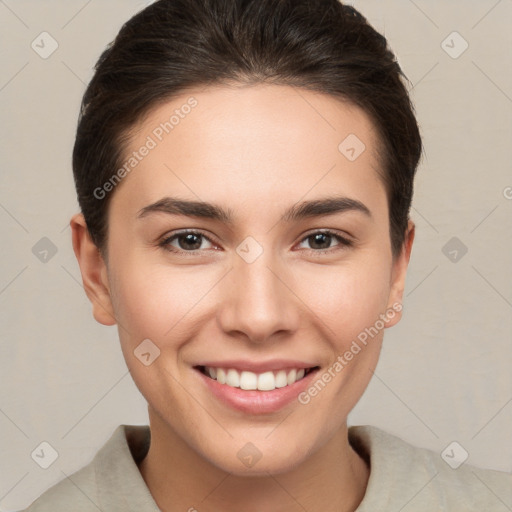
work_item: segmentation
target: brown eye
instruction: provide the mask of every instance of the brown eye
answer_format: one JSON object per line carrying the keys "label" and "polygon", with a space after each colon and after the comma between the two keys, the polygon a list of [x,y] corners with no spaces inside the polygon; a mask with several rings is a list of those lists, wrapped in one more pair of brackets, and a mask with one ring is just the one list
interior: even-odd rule
{"label": "brown eye", "polygon": [[172,252],[191,252],[203,249],[207,249],[209,247],[202,247],[204,240],[213,245],[209,238],[197,231],[186,231],[177,233],[163,239],[159,244],[163,248]]}
{"label": "brown eye", "polygon": [[[318,253],[330,251],[330,249],[337,250],[352,245],[352,242],[346,238],[338,234],[328,230],[314,232],[310,234],[303,239],[301,243],[308,242],[310,252],[316,252]],[[338,242],[332,246],[333,241]]]}
{"label": "brown eye", "polygon": [[186,250],[196,250],[200,248],[202,240],[202,235],[189,233],[187,234],[177,236],[176,239],[180,248]]}
{"label": "brown eye", "polygon": [[333,239],[332,235],[325,233],[317,233],[308,237],[310,242],[310,246],[315,249],[328,249],[330,246]]}

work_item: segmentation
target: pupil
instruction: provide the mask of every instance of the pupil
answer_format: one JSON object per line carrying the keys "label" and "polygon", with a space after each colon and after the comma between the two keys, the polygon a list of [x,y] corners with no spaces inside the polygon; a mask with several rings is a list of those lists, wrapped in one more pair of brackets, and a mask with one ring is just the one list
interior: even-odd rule
{"label": "pupil", "polygon": [[[190,233],[191,234],[186,234],[181,237],[180,238],[180,244],[181,248],[186,249],[197,249],[200,247],[201,243],[200,239],[200,235],[198,235]],[[181,244],[181,240],[185,240],[185,244]],[[197,239],[195,243],[194,245],[194,237],[196,239]],[[191,244],[196,246],[190,247],[190,243]]]}
{"label": "pupil", "polygon": [[[326,233],[318,233],[312,236],[315,245],[318,241],[320,245],[323,245],[326,247],[319,247],[322,248],[328,248],[331,237],[332,236]],[[323,244],[322,243],[322,237],[327,238],[327,243],[325,243],[325,239]]]}

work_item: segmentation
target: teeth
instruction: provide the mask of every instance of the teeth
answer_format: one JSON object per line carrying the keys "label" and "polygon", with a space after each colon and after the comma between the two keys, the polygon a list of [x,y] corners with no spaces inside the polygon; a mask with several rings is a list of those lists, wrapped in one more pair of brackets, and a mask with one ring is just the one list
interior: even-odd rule
{"label": "teeth", "polygon": [[237,371],[233,369],[229,369],[227,372],[226,377],[226,383],[228,386],[235,387],[240,387],[240,376]]}
{"label": "teeth", "polygon": [[208,367],[204,367],[204,373],[220,383],[245,390],[252,390],[269,391],[291,385],[305,376],[306,372],[304,368],[298,369],[284,370],[280,370],[276,372],[269,371],[259,374],[248,371],[243,371],[240,373],[234,369],[229,369]]}
{"label": "teeth", "polygon": [[[245,390],[254,390],[258,389],[258,376],[254,373],[246,371],[242,371],[240,375],[239,386],[232,386],[235,387],[239,387]],[[238,374],[237,370],[228,370],[231,372]]]}
{"label": "teeth", "polygon": [[216,379],[219,383],[224,384],[226,383],[226,373],[223,368],[218,368],[216,374]]}
{"label": "teeth", "polygon": [[276,374],[275,379],[275,384],[276,388],[280,388],[284,387],[288,384],[287,379],[287,375],[285,370],[281,370]]}
{"label": "teeth", "polygon": [[260,390],[272,390],[276,388],[275,376],[274,376],[273,372],[269,371],[259,375],[257,378],[257,388]]}

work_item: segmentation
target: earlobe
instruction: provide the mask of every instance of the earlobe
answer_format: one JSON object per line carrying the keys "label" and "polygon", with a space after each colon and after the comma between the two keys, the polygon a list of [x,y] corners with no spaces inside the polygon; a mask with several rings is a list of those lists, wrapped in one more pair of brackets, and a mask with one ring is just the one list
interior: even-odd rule
{"label": "earlobe", "polygon": [[[396,313],[393,317],[387,324],[387,328],[396,324],[401,318],[403,294],[405,286],[405,280],[415,234],[415,225],[413,221],[409,219],[408,225],[400,255],[396,259],[393,263],[393,266],[390,293],[388,303],[388,309],[393,309]],[[400,307],[396,307],[399,303]]]}
{"label": "earlobe", "polygon": [[70,225],[72,232],[72,241],[74,252],[80,267],[84,289],[93,307],[93,316],[99,323],[109,326],[116,324],[111,298],[106,265],[102,256],[98,248],[91,239],[85,220],[82,214],[76,214],[71,218]]}

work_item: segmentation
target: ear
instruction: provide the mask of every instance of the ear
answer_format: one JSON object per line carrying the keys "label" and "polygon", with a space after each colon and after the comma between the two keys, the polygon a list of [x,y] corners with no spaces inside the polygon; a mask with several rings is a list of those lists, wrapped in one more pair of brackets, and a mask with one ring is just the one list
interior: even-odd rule
{"label": "ear", "polygon": [[[393,309],[395,312],[394,316],[388,320],[386,327],[390,327],[398,323],[402,315],[402,302],[406,276],[409,261],[415,234],[415,225],[413,221],[409,219],[407,229],[401,251],[393,262],[390,293],[388,301],[388,309]],[[400,306],[396,307],[398,303]]]}
{"label": "ear", "polygon": [[80,267],[84,289],[93,306],[93,315],[97,322],[109,326],[116,324],[111,298],[106,264],[98,248],[91,239],[85,220],[82,214],[76,214],[71,218],[70,225],[72,232],[72,240],[74,252]]}

